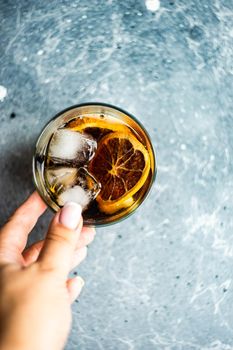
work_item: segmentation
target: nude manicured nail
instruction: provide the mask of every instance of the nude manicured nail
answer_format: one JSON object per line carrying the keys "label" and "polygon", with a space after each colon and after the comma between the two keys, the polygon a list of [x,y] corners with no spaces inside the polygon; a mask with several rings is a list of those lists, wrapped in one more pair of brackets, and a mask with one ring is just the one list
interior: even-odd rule
{"label": "nude manicured nail", "polygon": [[75,281],[80,288],[84,288],[83,287],[85,283],[83,279],[81,278],[83,277],[78,276],[74,279],[77,281]]}
{"label": "nude manicured nail", "polygon": [[67,228],[73,230],[74,230],[78,227],[81,217],[81,215],[82,209],[80,205],[74,202],[67,202],[63,207],[60,212],[59,219],[60,224],[61,224]]}

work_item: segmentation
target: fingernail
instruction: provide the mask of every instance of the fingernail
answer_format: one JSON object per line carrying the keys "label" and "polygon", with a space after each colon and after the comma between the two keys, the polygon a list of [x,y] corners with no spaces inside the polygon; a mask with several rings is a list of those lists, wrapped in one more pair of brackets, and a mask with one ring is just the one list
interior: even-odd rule
{"label": "fingernail", "polygon": [[82,277],[78,276],[76,277],[75,278],[76,282],[79,286],[80,288],[84,288],[83,287],[85,283]]}
{"label": "fingernail", "polygon": [[67,202],[63,207],[60,212],[59,219],[60,224],[61,224],[67,228],[70,229],[74,230],[77,228],[80,221],[82,209],[80,205],[74,202]]}

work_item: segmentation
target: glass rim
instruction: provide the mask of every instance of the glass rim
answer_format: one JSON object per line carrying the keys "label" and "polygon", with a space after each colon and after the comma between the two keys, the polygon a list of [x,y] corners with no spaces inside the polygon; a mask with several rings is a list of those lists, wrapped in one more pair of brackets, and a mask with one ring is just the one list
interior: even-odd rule
{"label": "glass rim", "polygon": [[149,143],[151,150],[152,155],[154,162],[154,171],[152,175],[150,183],[143,197],[141,202],[131,211],[120,217],[111,222],[101,223],[96,222],[92,224],[84,221],[84,226],[91,227],[104,227],[113,225],[119,223],[124,220],[128,218],[135,213],[138,208],[143,204],[148,197],[151,192],[151,189],[155,181],[157,173],[157,160],[155,156],[155,153],[150,136],[148,132],[142,124],[135,116],[123,109],[119,107],[112,104],[99,102],[85,102],[83,103],[77,104],[70,106],[55,114],[44,126],[41,130],[35,144],[32,160],[32,169],[33,181],[35,188],[37,192],[45,203],[46,203],[48,207],[52,212],[56,213],[56,210],[51,207],[51,205],[40,189],[37,182],[36,171],[35,167],[36,159],[36,153],[39,141],[42,135],[45,130],[53,120],[55,120],[70,110],[82,107],[95,106],[110,108],[114,110],[118,111],[124,114],[129,117],[136,122],[145,134]]}

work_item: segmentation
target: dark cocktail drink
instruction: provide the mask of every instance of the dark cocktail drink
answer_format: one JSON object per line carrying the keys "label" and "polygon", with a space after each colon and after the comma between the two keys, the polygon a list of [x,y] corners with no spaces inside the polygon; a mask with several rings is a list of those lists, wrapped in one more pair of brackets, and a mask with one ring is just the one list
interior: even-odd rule
{"label": "dark cocktail drink", "polygon": [[133,212],[142,202],[149,191],[155,175],[156,169],[154,153],[148,134],[135,118],[122,110],[112,106],[103,104],[83,104],[85,105],[74,106],[60,113],[48,123],[42,132],[37,142],[33,165],[34,182],[40,194],[50,207],[56,211],[68,201],[78,202],[83,208],[84,225],[102,225],[115,222]]}

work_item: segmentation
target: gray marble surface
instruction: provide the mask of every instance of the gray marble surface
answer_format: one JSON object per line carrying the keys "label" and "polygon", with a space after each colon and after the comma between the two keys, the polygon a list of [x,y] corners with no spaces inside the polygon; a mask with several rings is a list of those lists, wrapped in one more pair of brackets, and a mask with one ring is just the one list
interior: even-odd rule
{"label": "gray marble surface", "polygon": [[[149,198],[133,216],[119,224],[98,230],[95,242],[90,246],[88,257],[78,272],[87,280],[81,299],[73,305],[73,325],[66,350],[109,350],[160,350],[233,349],[233,159],[233,0],[161,0],[160,4],[155,0],[64,0],[52,1],[0,0],[0,114],[1,126],[0,149],[0,191],[1,195],[0,220],[2,224],[15,207],[33,190],[31,160],[36,139],[44,124],[57,112],[70,105],[88,101],[100,101],[115,104],[136,115],[149,131],[157,152],[158,176]],[[30,237],[31,243],[45,234],[51,213],[47,213],[40,221]]]}

